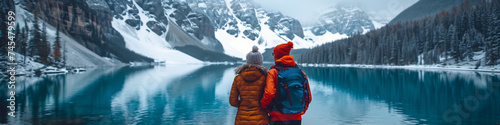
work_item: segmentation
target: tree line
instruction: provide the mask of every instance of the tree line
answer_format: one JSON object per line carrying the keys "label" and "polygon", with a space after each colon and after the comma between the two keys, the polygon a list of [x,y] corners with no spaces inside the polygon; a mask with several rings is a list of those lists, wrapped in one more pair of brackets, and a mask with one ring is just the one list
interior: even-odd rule
{"label": "tree line", "polygon": [[392,25],[388,25],[376,30],[371,31],[363,35],[359,33],[349,38],[340,40],[315,47],[305,52],[298,57],[297,61],[300,63],[319,63],[342,64],[364,64],[387,65],[410,65],[414,64],[425,65],[441,64],[442,65],[460,64],[467,65],[499,65],[500,53],[500,0],[478,0],[474,2],[467,0],[460,5],[454,7],[450,10],[441,12],[435,15],[418,20],[402,22]]}
{"label": "tree line", "polygon": [[[22,30],[20,27],[21,24],[16,25],[15,32],[15,37],[14,41],[16,42],[16,47],[15,51],[18,53],[27,57],[32,57],[34,61],[38,62],[42,64],[56,66],[61,68],[64,64],[63,54],[61,51],[62,47],[58,27],[55,36],[56,36],[53,44],[51,45],[47,38],[47,30],[45,22],[40,26],[38,17],[35,15],[38,13],[34,13],[34,17],[32,23],[31,30],[25,19],[24,24]],[[25,63],[27,58],[24,58]]]}

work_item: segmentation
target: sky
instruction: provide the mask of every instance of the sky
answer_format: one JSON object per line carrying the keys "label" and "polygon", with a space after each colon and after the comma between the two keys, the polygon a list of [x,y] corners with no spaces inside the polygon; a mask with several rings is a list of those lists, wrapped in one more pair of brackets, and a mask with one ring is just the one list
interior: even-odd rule
{"label": "sky", "polygon": [[265,9],[271,11],[279,11],[286,15],[290,16],[297,19],[302,23],[311,22],[323,12],[329,8],[337,6],[353,7],[357,7],[364,10],[372,16],[373,20],[378,20],[389,21],[402,11],[417,2],[419,0],[253,0],[258,3]]}

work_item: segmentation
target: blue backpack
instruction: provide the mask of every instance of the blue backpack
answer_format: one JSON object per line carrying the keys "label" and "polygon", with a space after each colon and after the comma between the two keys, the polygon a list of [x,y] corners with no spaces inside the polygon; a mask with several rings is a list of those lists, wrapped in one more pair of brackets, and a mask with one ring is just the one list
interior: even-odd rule
{"label": "blue backpack", "polygon": [[275,99],[277,104],[276,105],[279,111],[280,111],[284,114],[298,114],[302,112],[305,108],[306,104],[306,99],[308,99],[309,92],[307,89],[308,86],[306,76],[301,69],[297,67],[284,69],[280,66],[278,66],[278,71],[279,71],[277,76],[278,80],[278,84],[276,84],[276,88],[277,92]]}

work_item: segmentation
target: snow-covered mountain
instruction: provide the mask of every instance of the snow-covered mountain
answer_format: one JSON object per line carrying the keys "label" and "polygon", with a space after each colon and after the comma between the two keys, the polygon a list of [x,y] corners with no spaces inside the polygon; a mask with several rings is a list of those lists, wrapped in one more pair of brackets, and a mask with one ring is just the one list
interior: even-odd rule
{"label": "snow-covered mountain", "polygon": [[185,1],[167,0],[86,0],[90,7],[95,10],[108,8],[114,14],[112,24],[114,29],[116,29],[124,38],[127,48],[142,55],[159,60],[172,60],[176,62],[182,61],[186,62],[213,61],[215,60],[205,60],[217,53],[224,54],[244,59],[245,55],[250,51],[251,46],[256,45],[262,48],[269,48],[288,41],[293,41],[295,44],[295,48],[307,48],[315,45],[313,42],[304,40],[304,35],[302,27],[299,21],[278,12],[269,12],[261,8],[259,5],[247,0],[189,0]]}
{"label": "snow-covered mountain", "polygon": [[[171,63],[200,63],[206,61],[236,61],[240,58],[244,59],[246,54],[251,50],[251,46],[255,45],[259,46],[261,52],[280,44],[289,41],[295,42],[294,49],[308,48],[328,42],[347,37],[357,32],[365,32],[375,28],[366,14],[358,9],[337,8],[323,14],[315,26],[304,28],[298,20],[276,12],[267,11],[251,0],[76,0],[72,1],[56,0],[39,1],[32,3],[24,0],[23,4],[28,8],[41,4],[40,8],[52,8],[49,6],[57,6],[39,17],[53,26],[62,20],[64,25],[60,29],[64,33],[74,37],[79,42],[87,48],[102,56],[127,58],[126,54],[119,55],[122,50],[117,50],[110,52],[105,48],[113,48],[108,46],[122,46],[130,51],[128,55],[133,55],[131,52],[156,60],[164,60]],[[27,9],[32,12],[45,10],[39,9]],[[87,39],[93,40],[88,43]],[[73,24],[65,24],[69,22]]]}
{"label": "snow-covered mountain", "polygon": [[357,33],[366,33],[367,31],[375,29],[374,25],[368,14],[361,9],[352,7],[350,8],[338,7],[334,7],[336,8],[331,8],[320,15],[316,20],[313,25],[313,27],[318,28],[317,32],[313,32],[314,34],[319,35],[323,34],[325,30],[333,34],[337,33],[342,34],[353,35]]}
{"label": "snow-covered mountain", "polygon": [[346,38],[357,33],[361,33],[363,34],[371,30],[375,29],[374,23],[366,12],[358,8],[352,7],[347,8],[345,7],[332,7],[325,11],[316,18],[314,22],[308,22],[308,26],[304,27],[305,37],[306,40],[313,41],[317,44],[322,44],[328,42],[330,42],[344,38]]}
{"label": "snow-covered mountain", "polygon": [[261,51],[266,50],[262,48],[270,48],[282,43],[289,41],[295,42],[295,48],[307,48],[315,45],[313,42],[304,40],[304,33],[301,25],[299,21],[293,18],[284,15],[279,12],[272,12],[265,10],[251,0],[188,0],[187,3],[190,9],[196,13],[200,13],[207,16],[210,20],[215,28],[215,38],[219,40],[223,46],[226,54],[242,58],[251,50],[251,46],[258,45]]}

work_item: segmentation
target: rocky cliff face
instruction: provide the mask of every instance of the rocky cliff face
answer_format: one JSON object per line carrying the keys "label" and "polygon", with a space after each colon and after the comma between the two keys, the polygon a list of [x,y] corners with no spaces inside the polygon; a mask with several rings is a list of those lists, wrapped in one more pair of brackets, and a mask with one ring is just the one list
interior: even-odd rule
{"label": "rocky cliff face", "polygon": [[[89,10],[88,6],[82,1],[75,1],[67,2],[52,0],[48,1],[34,1],[34,3],[26,1],[25,2],[26,9],[30,10],[33,14],[52,25],[60,27],[60,31],[66,34],[70,34],[81,39],[79,42],[84,45],[91,50],[97,53],[101,54],[103,53],[98,46],[102,44],[100,40],[104,38],[104,33],[103,26],[110,25],[110,23],[100,21],[103,19],[98,19],[99,15]],[[108,12],[103,12],[104,20],[110,17],[106,16]],[[95,39],[91,41],[87,41],[90,39]]]}
{"label": "rocky cliff face", "polygon": [[[87,0],[88,5],[92,5],[94,10],[98,10],[101,8],[105,9],[105,10],[113,12],[113,16],[118,19],[124,19],[126,23],[133,27],[134,27],[138,30],[144,25],[148,27],[155,33],[158,35],[161,35],[167,31],[165,26],[169,23],[166,17],[163,13],[164,13],[163,7],[161,6],[161,2],[158,0],[136,0],[135,5],[133,1],[117,0],[107,0],[103,1],[99,0]],[[152,19],[152,20],[145,19],[141,19],[139,15],[139,11],[138,6],[142,8],[143,10],[148,12],[148,17]],[[109,9],[106,7],[109,6]]]}
{"label": "rocky cliff face", "polygon": [[276,12],[272,13],[268,13],[267,16],[271,18],[267,22],[270,27],[270,29],[280,34],[285,35],[290,39],[294,39],[294,34],[302,38],[304,38],[304,34],[302,26],[298,20],[290,17],[285,16],[279,12]]}
{"label": "rocky cliff face", "polygon": [[111,11],[109,6],[105,6],[104,1],[99,1],[95,0],[90,2],[94,4],[89,4],[83,0],[34,0],[36,1],[21,0],[20,3],[24,9],[28,10],[36,16],[55,27],[59,27],[59,31],[65,34],[72,36],[75,40],[88,49],[101,56],[116,58],[124,62],[137,61],[152,61],[151,59],[137,54],[127,49],[123,41],[123,37],[112,28],[111,21],[113,18],[113,11]]}
{"label": "rocky cliff face", "polygon": [[162,3],[165,10],[167,16],[178,26],[179,26],[187,33],[200,41],[197,46],[201,48],[206,48],[218,52],[224,52],[222,45],[215,37],[214,33],[215,31],[215,27],[211,20],[207,15],[200,11],[196,11],[189,6],[188,3],[176,1],[169,0]]}

